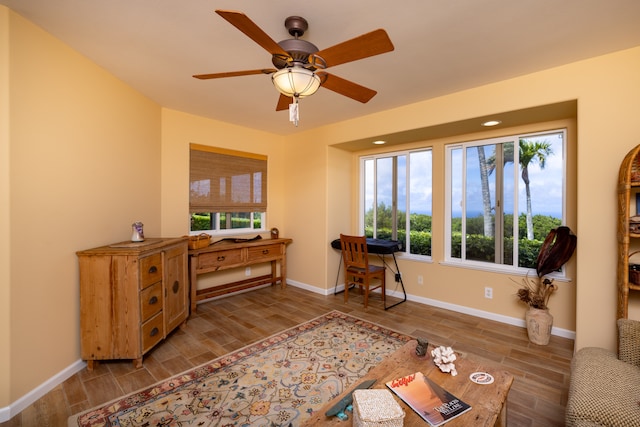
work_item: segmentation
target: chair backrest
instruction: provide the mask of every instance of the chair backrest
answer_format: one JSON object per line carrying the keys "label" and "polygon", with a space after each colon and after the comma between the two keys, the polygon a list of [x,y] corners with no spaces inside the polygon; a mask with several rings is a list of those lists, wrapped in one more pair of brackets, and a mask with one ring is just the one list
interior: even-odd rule
{"label": "chair backrest", "polygon": [[340,234],[341,249],[345,268],[353,267],[367,269],[368,267],[368,253],[366,240],[366,236],[352,236]]}

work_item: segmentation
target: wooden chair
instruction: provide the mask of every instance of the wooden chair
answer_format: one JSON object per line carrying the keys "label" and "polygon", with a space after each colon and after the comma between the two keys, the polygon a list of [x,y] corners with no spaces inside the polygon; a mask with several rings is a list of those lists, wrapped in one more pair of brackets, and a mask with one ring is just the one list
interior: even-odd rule
{"label": "wooden chair", "polygon": [[[367,245],[365,236],[351,236],[340,234],[341,248],[344,266],[345,280],[345,284],[344,299],[346,304],[348,300],[348,290],[352,284],[360,287],[361,293],[364,289],[364,307],[367,308],[368,304],[368,299],[370,291],[380,288],[383,303],[384,303],[386,294],[385,279],[386,268],[383,266],[370,265],[369,262]],[[372,280],[378,279],[380,282],[378,286],[372,287]]]}

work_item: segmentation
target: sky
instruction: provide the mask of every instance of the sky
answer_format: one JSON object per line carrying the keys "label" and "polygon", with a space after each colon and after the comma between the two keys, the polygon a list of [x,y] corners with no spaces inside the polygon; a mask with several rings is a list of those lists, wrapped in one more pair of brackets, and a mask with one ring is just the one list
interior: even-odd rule
{"label": "sky", "polygon": [[[545,168],[541,169],[537,161],[532,161],[529,165],[529,174],[532,209],[533,214],[550,215],[562,219],[563,172],[564,166],[563,146],[562,142],[563,132],[549,134],[544,134],[525,138],[530,141],[545,141],[551,144],[552,152],[546,159]],[[466,204],[468,216],[472,213],[482,213],[483,209],[479,167],[476,148],[467,150],[467,184]],[[525,185],[519,173],[515,177],[513,164],[509,163],[505,168],[504,191],[505,195],[504,212],[513,213],[515,209],[518,213],[526,213],[526,200]],[[454,188],[458,187],[452,199],[453,207],[462,200],[462,195],[459,189],[461,180],[460,176],[452,179]],[[489,178],[492,195],[492,203],[495,204],[495,171]],[[486,157],[488,158],[493,152],[490,147],[486,147]],[[517,180],[517,196],[514,192],[514,184]],[[514,200],[517,200],[518,206],[514,209]],[[453,209],[459,213],[461,209]]]}
{"label": "sky", "polygon": [[[563,175],[564,165],[563,141],[564,131],[543,134],[513,136],[513,140],[517,145],[518,137],[524,137],[528,140],[546,141],[551,144],[553,153],[547,157],[545,168],[542,170],[537,162],[529,163],[529,174],[533,214],[551,215],[558,218],[562,218]],[[399,154],[397,163],[399,180],[399,206],[406,206],[406,187],[405,183],[407,154],[409,158],[410,190],[410,213],[432,214],[432,158],[430,150]],[[467,215],[473,216],[481,214],[483,210],[477,149],[468,149],[467,168],[468,190],[466,196]],[[525,185],[519,174],[514,176],[513,163],[505,165],[505,175],[504,184],[506,213],[514,213],[514,200],[518,201],[517,213],[526,213]],[[378,176],[378,203],[384,202],[387,206],[391,204],[392,172],[393,161],[391,157],[376,159],[376,172]],[[462,174],[461,149],[452,151],[452,164],[456,165],[452,178],[452,196],[453,216],[461,216],[462,194],[461,190]],[[373,204],[373,161],[368,161],[365,176],[366,184],[365,205],[368,210]],[[495,171],[489,177],[492,194],[492,204],[495,204]],[[486,157],[491,156],[494,147],[486,146]],[[514,192],[514,180],[518,186],[517,196]]]}

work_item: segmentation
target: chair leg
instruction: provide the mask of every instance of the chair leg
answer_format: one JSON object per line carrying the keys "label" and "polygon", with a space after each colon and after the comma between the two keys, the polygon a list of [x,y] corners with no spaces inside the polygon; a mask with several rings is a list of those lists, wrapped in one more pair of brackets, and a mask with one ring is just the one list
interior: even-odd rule
{"label": "chair leg", "polygon": [[383,304],[386,300],[386,289],[385,278],[385,274],[384,271],[381,280],[381,286],[382,298]]}
{"label": "chair leg", "polygon": [[370,285],[369,279],[368,277],[364,279],[364,308],[366,309],[368,306],[369,293]]}
{"label": "chair leg", "polygon": [[365,310],[368,306],[368,299],[369,293],[368,295],[368,291],[365,287],[364,294],[364,308]]}
{"label": "chair leg", "polygon": [[349,285],[348,276],[345,272],[344,294],[344,303],[347,304],[348,300]]}

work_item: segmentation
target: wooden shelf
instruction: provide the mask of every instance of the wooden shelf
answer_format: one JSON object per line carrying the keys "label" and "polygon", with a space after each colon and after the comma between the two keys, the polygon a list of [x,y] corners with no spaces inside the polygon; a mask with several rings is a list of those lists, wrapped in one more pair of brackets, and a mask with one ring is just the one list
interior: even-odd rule
{"label": "wooden shelf", "polygon": [[632,245],[636,247],[640,246],[640,233],[630,231],[629,220],[632,210],[635,213],[636,195],[640,186],[640,144],[631,150],[624,158],[619,169],[618,188],[618,222],[617,226],[618,248],[617,284],[618,290],[617,318],[628,318],[628,303],[630,291],[640,291],[640,286],[629,282],[629,259]]}

